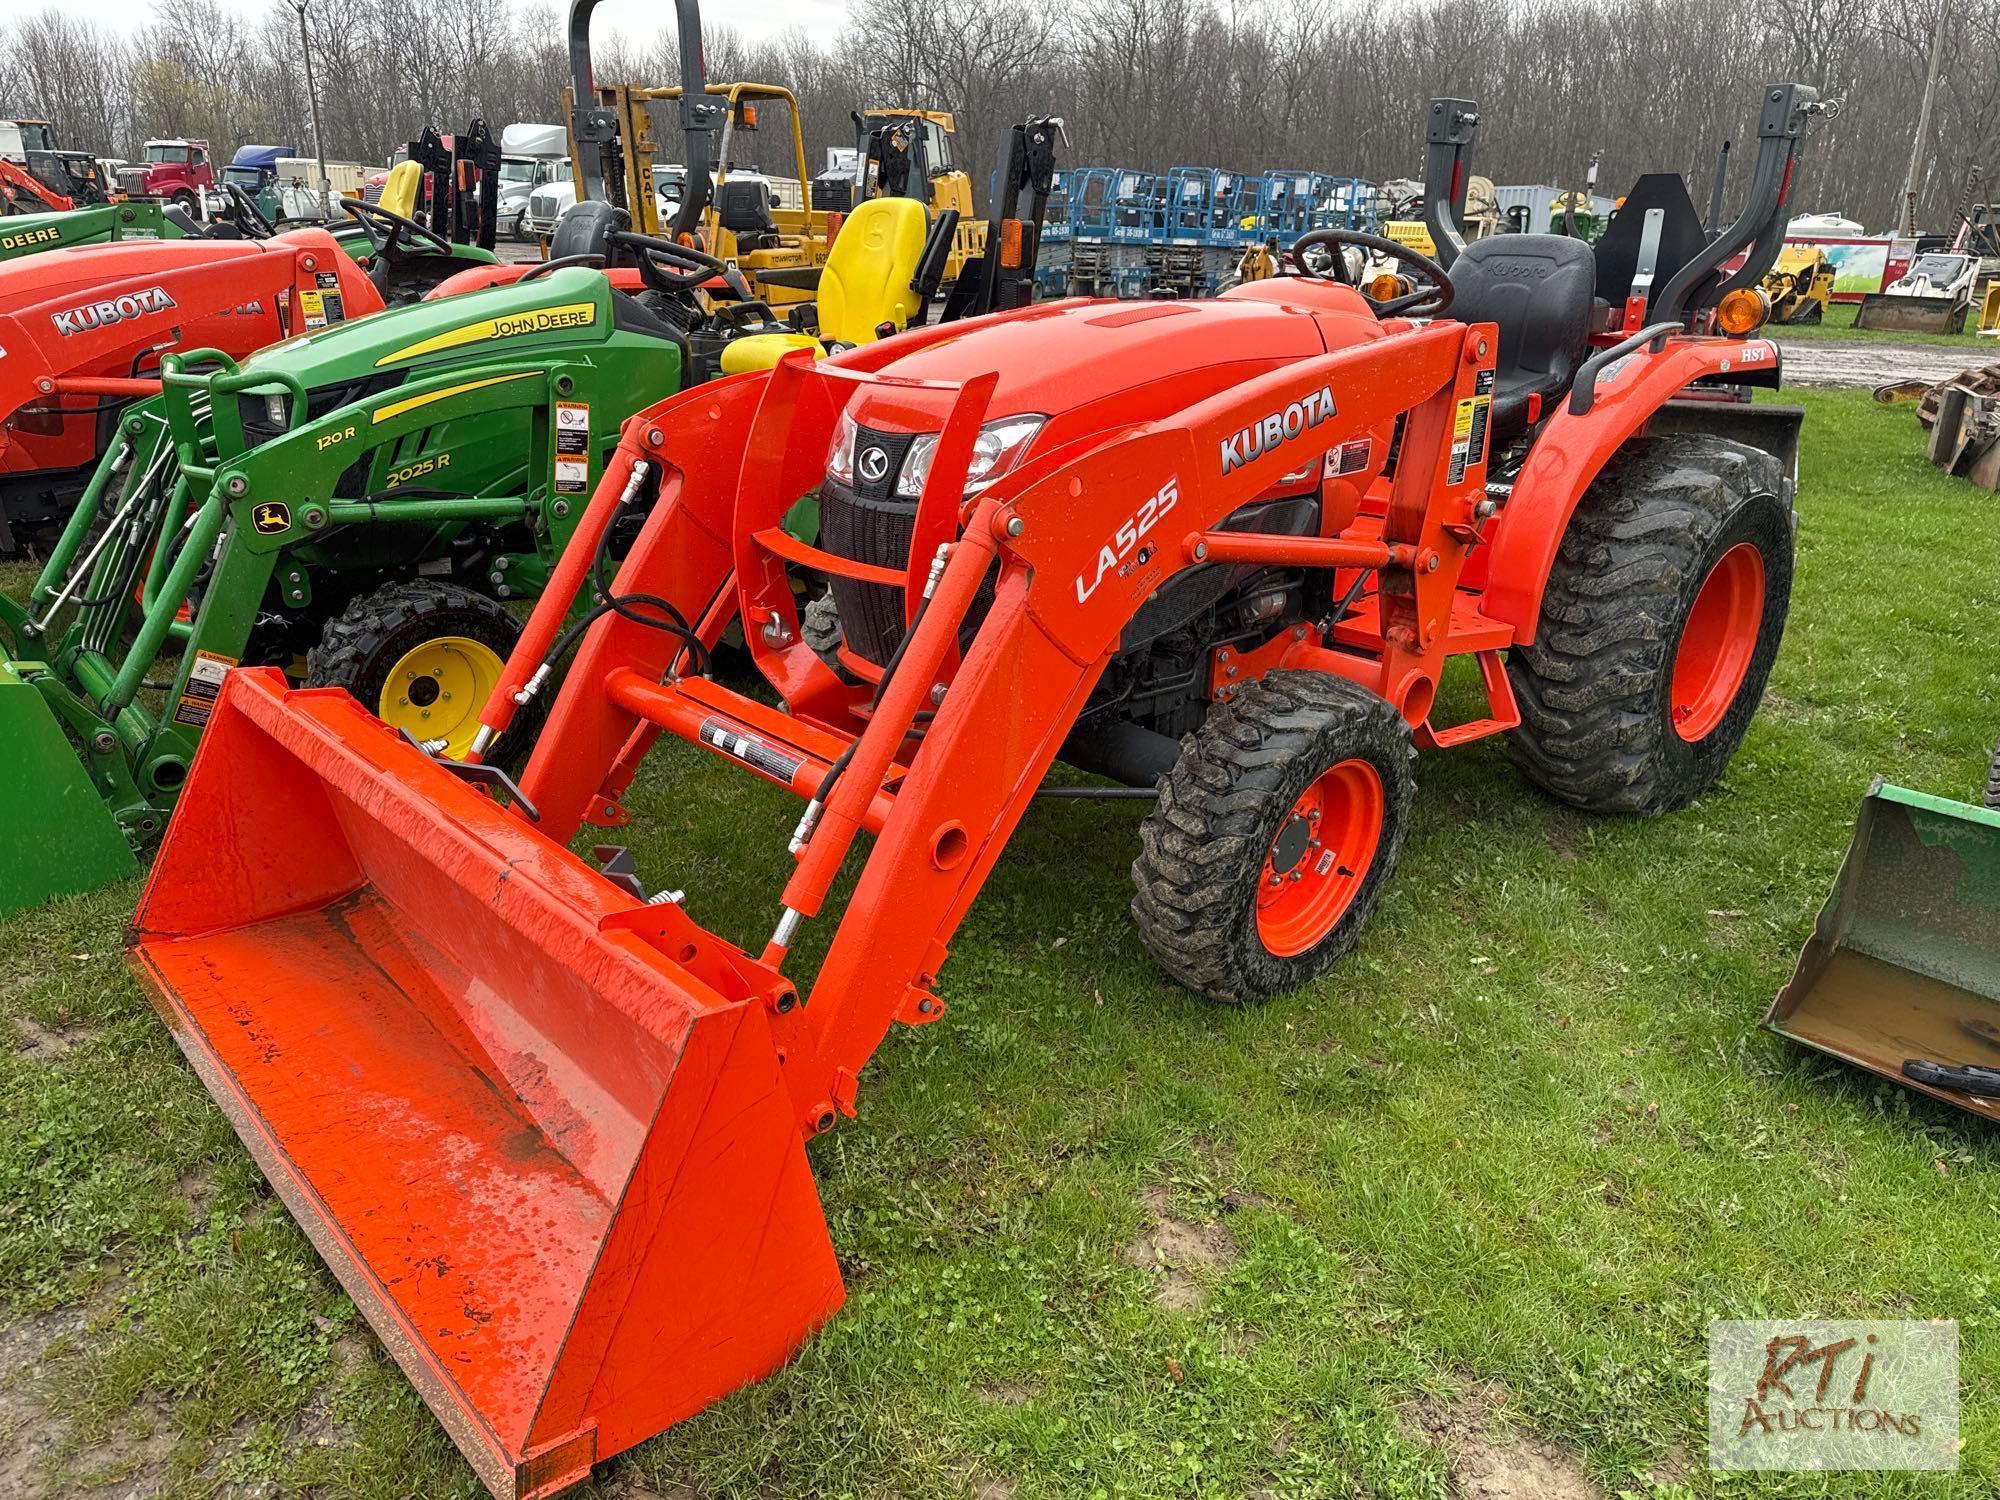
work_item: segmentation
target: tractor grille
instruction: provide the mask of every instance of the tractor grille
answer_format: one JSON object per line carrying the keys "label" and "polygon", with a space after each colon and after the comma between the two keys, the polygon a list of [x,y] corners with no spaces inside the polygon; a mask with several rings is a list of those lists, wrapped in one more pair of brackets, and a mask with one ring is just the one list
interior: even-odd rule
{"label": "tractor grille", "polygon": [[[827,477],[820,492],[821,545],[839,557],[900,569],[907,565],[917,501],[895,498],[893,491],[914,436],[858,429],[853,449],[857,460],[872,449],[879,449],[888,461],[881,476],[865,480],[857,466],[853,490]],[[905,631],[903,592],[889,586],[834,577],[830,584],[848,647],[869,662],[886,663]]]}
{"label": "tractor grille", "polygon": [[[913,435],[879,432],[861,427],[855,436],[856,482],[852,489],[826,477],[819,492],[820,516],[819,545],[836,556],[901,570],[907,567],[918,502],[894,496],[895,484],[914,439]],[[905,635],[904,593],[897,587],[838,577],[829,580],[847,648],[866,661],[885,666]],[[990,573],[968,610],[960,634],[961,648],[968,645],[992,603],[996,578]],[[880,448],[887,459],[885,471],[876,480],[863,479],[860,461],[870,448]]]}

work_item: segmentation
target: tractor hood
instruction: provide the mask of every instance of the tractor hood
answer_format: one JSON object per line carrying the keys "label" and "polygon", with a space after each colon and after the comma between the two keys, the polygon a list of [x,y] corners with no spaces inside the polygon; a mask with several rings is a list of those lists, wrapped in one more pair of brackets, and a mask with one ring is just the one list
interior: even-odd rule
{"label": "tractor hood", "polygon": [[[60,249],[0,265],[0,312],[61,298],[67,294],[151,274],[168,275],[184,267],[209,266],[228,259],[260,255],[265,247],[256,241],[175,240],[130,240]],[[7,233],[16,232],[10,219]]]}
{"label": "tractor hood", "polygon": [[[999,376],[985,424],[1031,415],[1048,419],[1029,442],[1010,454],[1009,465],[1105,428],[1163,416],[1274,367],[1383,336],[1383,330],[1358,294],[1345,287],[1301,278],[1261,282],[1211,301],[1138,303],[1105,301],[1051,304],[969,327],[962,334],[933,342],[881,368],[884,375],[957,383],[996,370]],[[847,414],[861,430],[904,435],[914,430],[892,388],[863,387],[850,403]]]}
{"label": "tractor hood", "polygon": [[588,328],[608,340],[614,332],[609,284],[598,271],[576,266],[529,280],[389,310],[339,323],[272,345],[245,362],[245,371],[285,372],[311,390],[330,383],[371,380],[387,372],[420,369],[465,362],[470,354],[507,359],[555,342],[573,348]]}

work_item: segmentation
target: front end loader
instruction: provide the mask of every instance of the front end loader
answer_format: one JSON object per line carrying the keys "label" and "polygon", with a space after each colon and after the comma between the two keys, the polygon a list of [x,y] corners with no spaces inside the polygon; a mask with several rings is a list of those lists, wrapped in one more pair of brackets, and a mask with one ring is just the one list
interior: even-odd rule
{"label": "front end loader", "polygon": [[0,263],[57,249],[130,240],[180,239],[192,233],[179,214],[170,212],[155,201],[133,200],[62,211],[20,213],[0,220]]}
{"label": "front end loader", "polygon": [[[1409,822],[1416,751],[1502,736],[1531,782],[1602,813],[1664,813],[1713,787],[1748,730],[1784,627],[1792,573],[1792,482],[1781,455],[1691,429],[1670,407],[1685,389],[1777,366],[1771,341],[1718,331],[1773,258],[1792,162],[1817,96],[1780,86],[1764,98],[1758,168],[1738,223],[1647,256],[1646,326],[1593,339],[1593,249],[1569,238],[1515,235],[1457,248],[1452,268],[1356,230],[1314,230],[1290,263],[1344,266],[1348,251],[1402,255],[1420,286],[1380,300],[1314,275],[1276,276],[1203,303],[1073,302],[996,312],[718,381],[635,415],[484,709],[467,765],[436,757],[343,693],[292,689],[273,671],[230,672],[130,933],[129,959],[186,1054],[335,1273],[494,1495],[544,1497],[784,1360],[843,1299],[804,1146],[856,1113],[865,1064],[890,1027],[938,1020],[952,934],[1058,759],[1157,795],[1133,868],[1139,938],[1172,977],[1220,1001],[1250,1002],[1313,980],[1350,948],[1387,887]],[[583,828],[626,821],[625,792],[663,734],[799,799],[762,830],[796,861],[755,932],[715,932],[694,866],[638,869],[628,851],[571,852]],[[736,692],[705,675],[709,648],[736,617],[764,689]],[[1436,712],[1439,677],[1452,657],[1476,661],[1490,701],[1469,721]],[[483,763],[552,694],[553,703],[517,787]],[[838,918],[809,986],[794,976],[801,928]],[[607,581],[606,541],[640,515],[637,538]],[[786,526],[802,496],[818,501],[814,541]]]}
{"label": "front end loader", "polygon": [[343,687],[441,753],[463,755],[519,626],[506,603],[535,598],[575,527],[625,415],[682,387],[696,312],[691,296],[678,323],[671,299],[619,292],[596,270],[561,268],[533,279],[330,328],[237,362],[213,350],[167,355],[162,394],[124,409],[104,458],[24,603],[0,598],[0,736],[35,748],[12,762],[0,819],[14,837],[82,850],[73,860],[8,859],[0,912],[103,882],[156,842],[209,718],[222,673],[240,663],[275,665],[309,685]]}

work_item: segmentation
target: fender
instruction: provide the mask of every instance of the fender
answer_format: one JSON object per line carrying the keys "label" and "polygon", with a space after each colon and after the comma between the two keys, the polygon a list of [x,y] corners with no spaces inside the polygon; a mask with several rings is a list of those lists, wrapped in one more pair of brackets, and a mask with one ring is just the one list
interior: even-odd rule
{"label": "fender", "polygon": [[1514,485],[1486,560],[1488,585],[1481,607],[1484,614],[1513,626],[1517,643],[1532,643],[1538,626],[1543,592],[1562,536],[1585,491],[1611,457],[1671,399],[1700,376],[1748,373],[1776,375],[1781,356],[1772,339],[1674,338],[1657,354],[1641,351],[1608,367],[1598,378],[1595,403],[1587,415],[1575,415],[1566,396],[1535,444]]}
{"label": "fender", "polygon": [[[472,266],[447,278],[425,293],[421,300],[427,302],[439,300],[465,292],[484,290],[494,286],[515,284],[531,272],[538,270],[543,263],[528,262]],[[614,267],[603,273],[615,290],[635,295],[647,289],[638,269],[631,267]]]}

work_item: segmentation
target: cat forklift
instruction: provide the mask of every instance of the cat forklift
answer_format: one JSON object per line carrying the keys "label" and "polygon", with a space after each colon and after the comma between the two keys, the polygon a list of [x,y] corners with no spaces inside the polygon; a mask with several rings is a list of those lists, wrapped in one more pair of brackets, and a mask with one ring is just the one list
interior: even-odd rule
{"label": "cat forklift", "polygon": [[[698,0],[676,0],[681,80],[675,87],[596,83],[588,27],[599,0],[571,0],[567,30],[571,80],[563,94],[578,202],[596,199],[626,211],[635,232],[702,244],[709,252],[740,270],[757,298],[776,308],[809,300],[805,292],[767,280],[771,271],[806,269],[824,264],[836,227],[827,212],[814,210],[796,97],[782,86],[751,82],[711,83],[706,78]],[[747,171],[730,181],[744,138],[758,130],[761,113],[774,106],[787,112],[800,199],[796,208],[775,204],[769,179]],[[657,152],[648,105],[676,102],[685,143],[685,181],[675,213],[663,224],[653,190],[653,166]]]}

